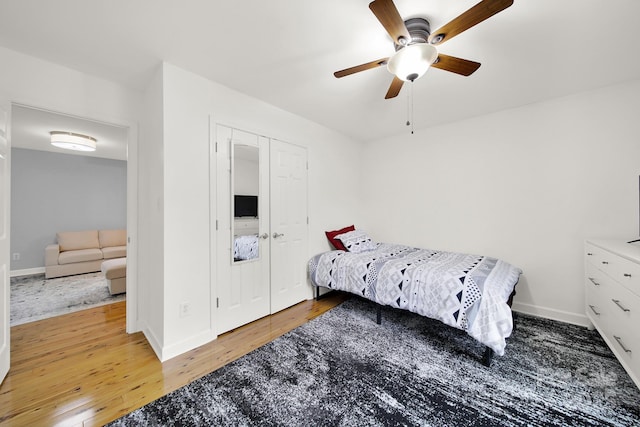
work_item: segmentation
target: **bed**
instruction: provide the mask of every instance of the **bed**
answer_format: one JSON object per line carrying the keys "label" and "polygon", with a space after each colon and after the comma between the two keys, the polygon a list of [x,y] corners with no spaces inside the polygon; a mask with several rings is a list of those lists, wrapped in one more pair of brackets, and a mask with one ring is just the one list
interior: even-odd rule
{"label": "bed", "polygon": [[258,247],[259,243],[257,234],[253,235],[234,236],[234,261],[240,261],[254,259],[258,257]]}
{"label": "bed", "polygon": [[[345,246],[345,250],[334,250],[315,255],[309,262],[309,277],[319,291],[320,287],[352,293],[373,301],[382,306],[388,306],[409,311],[438,320],[448,325],[462,330],[487,347],[482,362],[489,366],[494,353],[503,356],[507,339],[513,330],[513,320],[510,306],[521,271],[505,261],[485,256],[425,249],[386,243],[373,243],[367,235],[364,242],[360,231],[347,232],[346,242],[354,234],[361,236],[353,240],[360,242]],[[380,323],[380,310],[378,310],[378,323]]]}

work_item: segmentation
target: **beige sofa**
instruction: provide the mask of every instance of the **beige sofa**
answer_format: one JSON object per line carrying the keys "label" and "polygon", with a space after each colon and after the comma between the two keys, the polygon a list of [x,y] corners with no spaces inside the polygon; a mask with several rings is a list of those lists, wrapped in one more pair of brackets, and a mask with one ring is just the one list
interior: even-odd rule
{"label": "beige sofa", "polygon": [[126,230],[88,230],[86,231],[64,232],[57,233],[57,244],[48,245],[45,249],[45,278],[52,278],[70,275],[101,271],[102,262],[107,259],[121,258],[126,257]]}

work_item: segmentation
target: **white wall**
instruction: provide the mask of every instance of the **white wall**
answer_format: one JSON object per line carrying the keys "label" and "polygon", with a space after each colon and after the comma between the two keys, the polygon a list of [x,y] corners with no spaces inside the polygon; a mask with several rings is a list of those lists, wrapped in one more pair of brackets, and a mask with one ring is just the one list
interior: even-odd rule
{"label": "white wall", "polygon": [[143,330],[147,339],[157,354],[161,353],[164,340],[164,213],[163,182],[164,160],[163,148],[164,144],[163,109],[163,80],[162,67],[158,67],[145,92],[139,136],[138,155],[138,235],[138,285],[137,293],[139,301],[138,319],[139,329]]}
{"label": "white wall", "polygon": [[11,254],[20,253],[20,260],[11,260],[11,275],[32,274],[36,271],[44,272],[45,261],[44,248],[48,245],[56,242],[56,232],[97,229],[126,229],[126,187],[127,165],[126,161],[18,148],[11,148]]}
{"label": "white wall", "polygon": [[[1,47],[0,48],[0,92],[14,103],[95,120],[130,128],[128,138],[130,152],[134,153],[137,142],[137,126],[142,98],[142,93],[103,79],[86,74],[46,61]],[[128,294],[127,319],[127,331],[137,330],[136,320],[131,313],[137,311],[136,295]],[[136,229],[127,216],[127,233],[134,238],[128,248],[129,257],[133,258],[137,254],[136,243]],[[134,194],[130,187],[134,182],[128,173],[128,198]],[[128,272],[132,283],[138,275],[132,267]]]}
{"label": "white wall", "polygon": [[[158,354],[163,361],[214,338],[216,329],[212,323],[216,291],[215,268],[209,268],[215,257],[211,250],[210,206],[216,206],[210,199],[209,174],[215,175],[215,162],[210,166],[210,140],[209,117],[215,122],[307,147],[309,156],[309,190],[310,234],[309,255],[329,249],[323,231],[360,221],[359,165],[363,146],[328,129],[169,64],[164,63],[162,71],[164,146],[163,174],[164,192],[164,254],[162,258],[164,273],[164,336]],[[183,302],[190,305],[190,315],[180,317],[180,306]]]}
{"label": "white wall", "polygon": [[483,254],[501,258],[521,268],[524,273],[517,287],[514,309],[580,324],[588,324],[584,312],[583,241],[590,237],[610,237],[629,240],[638,236],[638,177],[640,173],[640,119],[640,80],[628,83],[504,111],[494,114],[418,131],[413,135],[403,135],[373,142],[367,146],[363,161],[364,194],[370,234],[379,241],[396,242],[431,248]]}
{"label": "white wall", "polygon": [[117,84],[30,56],[0,47],[0,90],[13,102],[59,112],[121,125],[137,122],[142,94]]}
{"label": "white wall", "polygon": [[[165,339],[162,352],[159,356],[164,360],[216,338],[211,324],[212,303],[211,292],[210,263],[214,261],[210,251],[209,130],[209,117],[211,98],[210,81],[165,64],[163,68],[164,172],[163,176],[164,186],[164,327]],[[190,315],[180,317],[180,303],[190,305]]]}

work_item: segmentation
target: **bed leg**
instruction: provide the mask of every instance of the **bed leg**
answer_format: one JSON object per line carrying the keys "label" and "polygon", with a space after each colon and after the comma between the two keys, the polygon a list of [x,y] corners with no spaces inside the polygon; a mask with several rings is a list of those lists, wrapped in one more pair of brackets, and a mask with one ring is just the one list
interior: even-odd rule
{"label": "bed leg", "polygon": [[483,365],[490,367],[494,353],[494,352],[491,348],[487,347],[486,346],[485,351],[482,360]]}
{"label": "bed leg", "polygon": [[381,318],[382,314],[381,311],[381,307],[379,304],[377,307],[377,317],[376,322],[379,326],[381,323]]}

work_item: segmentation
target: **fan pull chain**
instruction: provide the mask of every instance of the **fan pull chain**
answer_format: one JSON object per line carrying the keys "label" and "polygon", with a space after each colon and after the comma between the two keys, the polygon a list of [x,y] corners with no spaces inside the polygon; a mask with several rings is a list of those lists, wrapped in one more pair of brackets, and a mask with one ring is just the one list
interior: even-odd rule
{"label": "fan pull chain", "polygon": [[406,126],[411,126],[411,134],[414,134],[414,120],[413,89],[414,84],[413,86],[414,81],[411,81],[410,88],[407,98],[407,119]]}

